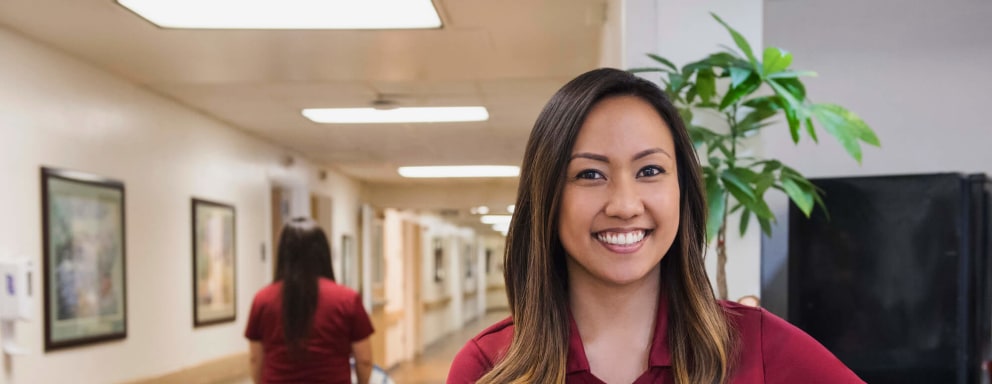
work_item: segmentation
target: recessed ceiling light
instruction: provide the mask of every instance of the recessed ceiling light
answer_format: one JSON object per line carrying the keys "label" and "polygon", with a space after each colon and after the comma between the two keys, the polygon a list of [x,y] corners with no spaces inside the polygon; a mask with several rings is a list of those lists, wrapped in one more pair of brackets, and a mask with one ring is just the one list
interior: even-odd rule
{"label": "recessed ceiling light", "polygon": [[514,213],[515,209],[515,204],[509,204],[506,209],[508,213]]}
{"label": "recessed ceiling light", "polygon": [[398,171],[401,176],[409,178],[467,178],[490,177],[515,177],[519,175],[519,167],[515,166],[487,166],[423,166],[399,167]]}
{"label": "recessed ceiling light", "polygon": [[509,223],[499,223],[491,225],[493,226],[491,227],[496,231],[503,233],[505,235],[508,231],[509,227]]}
{"label": "recessed ceiling light", "polygon": [[117,0],[118,3],[158,26],[166,28],[207,29],[418,29],[441,28],[441,20],[431,0],[133,0]]}
{"label": "recessed ceiling light", "polygon": [[507,225],[511,222],[512,216],[510,215],[485,215],[480,218],[480,221],[484,224],[491,224],[489,225],[498,224],[507,224]]}
{"label": "recessed ceiling light", "polygon": [[386,109],[368,108],[312,108],[303,110],[302,114],[309,119],[318,123],[354,124],[369,123],[410,123],[486,121],[489,117],[487,108],[479,106],[469,106],[465,107],[413,107]]}

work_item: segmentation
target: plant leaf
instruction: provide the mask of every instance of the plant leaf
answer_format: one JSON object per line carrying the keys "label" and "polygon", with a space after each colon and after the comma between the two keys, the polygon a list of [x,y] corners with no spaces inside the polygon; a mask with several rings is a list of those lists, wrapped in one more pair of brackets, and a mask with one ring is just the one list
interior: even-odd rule
{"label": "plant leaf", "polygon": [[804,77],[816,77],[819,75],[813,71],[787,71],[783,71],[768,75],[766,78],[771,79],[789,78]]}
{"label": "plant leaf", "polygon": [[761,122],[775,115],[776,111],[773,109],[763,106],[759,107],[755,107],[740,120],[737,124],[739,134],[743,134],[753,130],[761,128]]}
{"label": "plant leaf", "polygon": [[703,102],[710,102],[716,93],[716,79],[715,74],[712,69],[706,68],[698,71],[696,79],[696,86],[695,88]]}
{"label": "plant leaf", "polygon": [[730,67],[729,69],[731,80],[732,87],[736,87],[747,79],[753,72],[750,68]]}
{"label": "plant leaf", "polygon": [[706,225],[707,227],[707,242],[715,238],[725,218],[726,202],[726,193],[717,179],[712,174],[708,174],[705,178],[707,197],[708,216]]}
{"label": "plant leaf", "polygon": [[[774,215],[771,211],[767,204],[764,200],[762,196],[758,196],[758,197],[749,201],[740,201],[745,207],[753,212],[757,217],[765,219],[774,220]],[[731,188],[727,188],[733,195],[734,190]],[[733,196],[737,199],[737,194]]]}
{"label": "plant leaf", "polygon": [[755,165],[763,165],[762,174],[774,172],[782,167],[782,163],[777,160],[766,160],[755,163]]}
{"label": "plant leaf", "polygon": [[795,78],[777,78],[768,80],[770,82],[776,83],[786,90],[790,94],[799,102],[805,100],[806,96],[806,92],[805,88],[803,84],[799,79]]}
{"label": "plant leaf", "polygon": [[656,61],[669,68],[674,72],[678,72],[678,70],[676,66],[670,61],[660,56],[655,54],[650,53],[646,55]]}
{"label": "plant leaf", "polygon": [[669,73],[669,84],[672,89],[673,93],[677,95],[682,88],[685,84],[686,86],[685,77],[678,73]]}
{"label": "plant leaf", "polygon": [[771,95],[769,96],[762,96],[750,99],[742,103],[742,105],[756,109],[764,109],[773,111],[777,111],[783,108],[784,102],[778,95]]}
{"label": "plant leaf", "polygon": [[698,85],[696,86],[691,86],[687,92],[686,93],[685,100],[687,104],[692,104],[697,94],[697,91]]}
{"label": "plant leaf", "polygon": [[757,182],[760,178],[758,174],[753,171],[749,169],[737,167],[726,170],[735,176],[739,179],[747,183],[752,183]]}
{"label": "plant leaf", "polygon": [[796,182],[789,178],[783,178],[781,181],[781,185],[783,189],[793,202],[797,205],[807,218],[809,218],[813,208],[814,202],[813,196],[797,184]]}
{"label": "plant leaf", "polygon": [[849,154],[860,163],[862,159],[862,154],[859,141],[863,141],[868,144],[876,146],[880,145],[877,137],[871,129],[858,117],[849,111],[837,105],[831,104],[815,104],[811,106],[811,111],[814,117],[821,122],[826,130],[838,140]]}
{"label": "plant leaf", "polygon": [[693,118],[693,114],[690,108],[678,108],[678,110],[679,114],[682,119],[684,124],[687,125],[691,125]]}
{"label": "plant leaf", "polygon": [[793,60],[792,54],[779,48],[773,47],[767,47],[763,53],[763,75],[766,77],[783,71],[789,67]]}
{"label": "plant leaf", "polygon": [[732,86],[724,97],[720,103],[719,109],[723,110],[737,102],[744,97],[754,92],[760,87],[761,83],[760,77],[756,73],[752,73],[749,77],[737,86]]}
{"label": "plant leaf", "polygon": [[758,220],[763,232],[766,236],[770,236],[771,234],[771,227],[770,222],[768,219],[764,219],[759,217]]}
{"label": "plant leaf", "polygon": [[806,128],[808,133],[811,137],[815,143],[818,143],[818,138],[814,129],[813,123],[811,118],[807,118],[805,122],[806,122]]}
{"label": "plant leaf", "polygon": [[784,86],[780,85],[777,81],[772,81],[770,80],[766,82],[772,87],[778,97],[784,102],[780,103],[781,108],[787,108],[791,107],[794,109],[799,108],[801,104],[801,100],[797,100],[795,96],[787,90]]}
{"label": "plant leaf", "polygon": [[740,202],[746,204],[746,200],[754,200],[756,197],[750,185],[739,178],[735,173],[730,170],[726,170],[720,175],[728,191]]}
{"label": "plant leaf", "polygon": [[789,127],[791,137],[794,143],[798,144],[800,138],[799,135],[800,126],[801,124],[797,114],[796,109],[790,106],[786,106],[784,110]]}
{"label": "plant leaf", "polygon": [[738,32],[732,28],[714,13],[710,13],[731,35],[736,45],[747,57],[751,65],[755,70],[760,71],[760,67],[758,65],[757,60],[747,40]]}
{"label": "plant leaf", "polygon": [[746,233],[751,216],[751,211],[744,209],[741,215],[739,227],[740,235],[742,238]]}

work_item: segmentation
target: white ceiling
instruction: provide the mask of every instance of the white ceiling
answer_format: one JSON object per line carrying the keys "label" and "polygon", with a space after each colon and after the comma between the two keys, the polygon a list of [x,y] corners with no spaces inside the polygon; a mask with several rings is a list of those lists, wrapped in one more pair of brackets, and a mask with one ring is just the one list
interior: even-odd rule
{"label": "white ceiling", "polygon": [[[159,28],[109,0],[0,0],[0,25],[74,56],[248,132],[295,151],[324,166],[335,168],[372,186],[405,183],[396,173],[397,165],[520,164],[528,133],[539,111],[552,93],[571,77],[597,66],[605,0],[434,0],[445,26],[439,30],[337,31],[176,30]],[[488,122],[423,124],[330,126],[313,123],[301,116],[303,107],[367,107],[379,94],[404,106],[484,105],[492,115]],[[437,184],[457,188],[458,182],[446,181]]]}

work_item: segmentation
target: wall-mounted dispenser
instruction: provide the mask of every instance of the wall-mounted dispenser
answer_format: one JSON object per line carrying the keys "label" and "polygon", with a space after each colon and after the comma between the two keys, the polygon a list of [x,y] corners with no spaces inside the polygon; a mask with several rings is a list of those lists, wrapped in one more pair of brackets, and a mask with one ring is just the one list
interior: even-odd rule
{"label": "wall-mounted dispenser", "polygon": [[36,275],[34,263],[26,258],[0,259],[0,344],[4,353],[12,355],[23,354],[24,352],[16,343],[15,322],[31,320],[34,309],[34,299],[32,289],[32,280]]}

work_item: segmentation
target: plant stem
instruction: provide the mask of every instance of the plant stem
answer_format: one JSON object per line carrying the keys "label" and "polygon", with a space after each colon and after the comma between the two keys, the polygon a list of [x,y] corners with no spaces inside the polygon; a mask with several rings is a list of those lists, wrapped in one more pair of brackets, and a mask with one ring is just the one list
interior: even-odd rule
{"label": "plant stem", "polygon": [[[726,278],[726,264],[727,260],[726,249],[726,231],[730,205],[728,194],[725,199],[723,219],[717,237],[717,282],[718,298],[722,300],[726,300],[728,296],[728,292]],[[731,132],[731,155],[726,162],[729,170],[735,168],[736,164],[736,149],[738,137],[738,130],[736,118],[738,107],[734,105],[731,113],[726,114],[727,121]]]}
{"label": "plant stem", "polygon": [[725,240],[727,220],[725,215],[717,236],[717,279],[718,299],[726,300],[728,295],[726,277],[726,264],[727,260],[726,251],[726,245]]}

